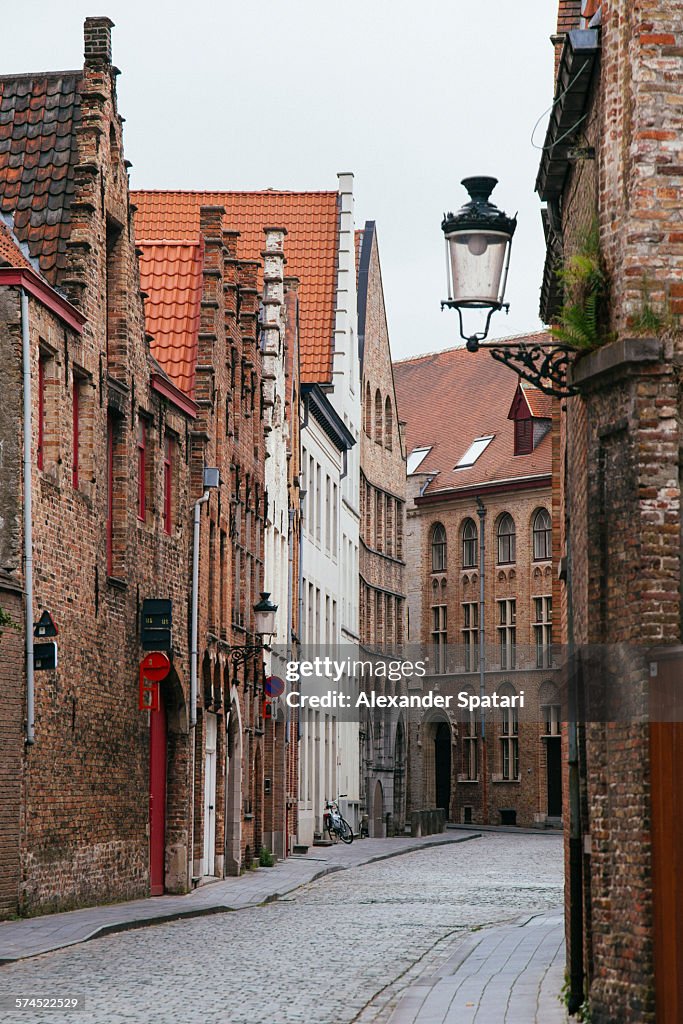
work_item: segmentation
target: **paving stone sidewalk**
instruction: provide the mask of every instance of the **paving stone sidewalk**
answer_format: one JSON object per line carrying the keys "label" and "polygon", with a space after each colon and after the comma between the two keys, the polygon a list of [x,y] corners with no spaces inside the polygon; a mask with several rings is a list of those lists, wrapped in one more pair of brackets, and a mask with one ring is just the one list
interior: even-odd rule
{"label": "paving stone sidewalk", "polygon": [[195,917],[241,909],[274,900],[323,875],[430,847],[463,842],[481,837],[476,831],[465,834],[447,833],[418,838],[363,839],[348,846],[340,843],[327,847],[312,847],[307,855],[293,856],[271,868],[261,868],[237,878],[230,878],[202,885],[187,895],[156,897],[0,923],[0,965],[80,943],[98,936],[186,917]]}
{"label": "paving stone sidewalk", "polygon": [[564,978],[564,924],[562,910],[526,916],[513,923],[476,932],[463,942],[456,938],[451,956],[440,954],[438,968],[427,964],[419,977],[413,978],[394,1004],[388,1003],[386,1013],[375,1019],[391,1024],[565,1024],[569,1019],[558,998]]}

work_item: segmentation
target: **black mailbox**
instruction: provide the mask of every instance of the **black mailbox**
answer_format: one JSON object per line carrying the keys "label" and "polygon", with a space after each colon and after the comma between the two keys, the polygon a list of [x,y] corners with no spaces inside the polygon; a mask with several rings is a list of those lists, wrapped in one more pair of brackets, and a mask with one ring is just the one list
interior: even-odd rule
{"label": "black mailbox", "polygon": [[142,606],[141,619],[141,645],[144,650],[157,651],[172,651],[172,601],[168,599],[145,599]]}

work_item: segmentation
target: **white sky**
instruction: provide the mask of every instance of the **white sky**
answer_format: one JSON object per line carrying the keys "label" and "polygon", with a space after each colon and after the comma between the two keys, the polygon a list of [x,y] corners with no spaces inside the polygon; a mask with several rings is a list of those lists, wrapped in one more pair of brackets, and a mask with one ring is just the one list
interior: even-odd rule
{"label": "white sky", "polygon": [[[509,214],[519,211],[506,297],[512,311],[493,316],[491,337],[535,331],[544,251],[539,202],[534,187],[540,152],[530,144],[531,129],[552,101],[553,50],[548,38],[555,29],[556,0],[347,0],[228,0],[224,2],[157,0],[23,0],[2,11],[3,30],[2,73],[79,68],[82,64],[82,22],[87,15],[108,15],[117,24],[113,32],[114,63],[123,71],[117,82],[127,158],[133,162],[131,185],[140,188],[255,189],[259,188],[336,189],[336,171],[355,172],[356,220],[377,222],[393,357],[398,358],[458,345],[457,314],[438,308],[445,293],[444,246],[440,223],[445,209],[458,209],[467,198],[459,180],[471,174],[491,174],[501,179],[492,199]],[[543,143],[545,117],[534,134],[537,145]]]}

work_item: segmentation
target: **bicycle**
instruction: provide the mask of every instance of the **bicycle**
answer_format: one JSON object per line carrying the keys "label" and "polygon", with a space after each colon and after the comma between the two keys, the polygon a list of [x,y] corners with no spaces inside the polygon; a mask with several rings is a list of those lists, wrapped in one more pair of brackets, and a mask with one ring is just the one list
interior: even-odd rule
{"label": "bicycle", "polygon": [[[327,801],[325,805],[324,820],[324,828],[327,830],[331,840],[334,834],[343,842],[347,845],[353,843],[353,831],[350,825],[342,816],[337,801]],[[340,794],[340,799],[346,794]]]}

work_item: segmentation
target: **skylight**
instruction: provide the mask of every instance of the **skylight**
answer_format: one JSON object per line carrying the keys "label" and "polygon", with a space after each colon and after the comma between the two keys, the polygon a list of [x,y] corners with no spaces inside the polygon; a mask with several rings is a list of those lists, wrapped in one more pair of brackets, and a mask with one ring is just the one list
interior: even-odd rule
{"label": "skylight", "polygon": [[406,471],[408,475],[414,474],[430,451],[432,446],[426,446],[424,447],[417,447],[412,450],[408,456],[407,461],[407,467]]}
{"label": "skylight", "polygon": [[475,439],[465,453],[461,458],[454,468],[457,469],[467,468],[475,464],[478,459],[488,446],[493,439],[495,435],[487,435]]}

